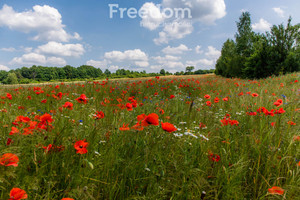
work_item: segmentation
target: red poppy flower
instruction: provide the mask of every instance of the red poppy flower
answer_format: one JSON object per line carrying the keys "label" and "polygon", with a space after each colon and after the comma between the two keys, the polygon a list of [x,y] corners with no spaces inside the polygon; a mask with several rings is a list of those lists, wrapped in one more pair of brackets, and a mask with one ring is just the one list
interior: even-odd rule
{"label": "red poppy flower", "polygon": [[275,105],[276,107],[280,107],[278,106],[282,105],[283,101],[282,99],[278,99],[277,101],[272,104]]}
{"label": "red poppy flower", "polygon": [[284,193],[284,189],[281,188],[277,186],[275,186],[273,187],[268,189],[268,192],[271,194],[283,195]]}
{"label": "red poppy flower", "polygon": [[256,93],[252,93],[252,97],[257,97],[260,96]]}
{"label": "red poppy flower", "polygon": [[300,167],[300,160],[297,165]]}
{"label": "red poppy flower", "polygon": [[163,130],[168,132],[171,133],[175,131],[177,131],[177,129],[173,124],[166,122],[165,123],[161,122],[162,128]]}
{"label": "red poppy flower", "polygon": [[228,97],[225,97],[224,99],[223,97],[223,101],[228,101],[229,100]]}
{"label": "red poppy flower", "polygon": [[125,123],[123,123],[123,126],[118,129],[121,131],[126,131],[131,129],[128,127],[128,123],[126,126]]}
{"label": "red poppy flower", "polygon": [[76,153],[79,154],[84,154],[88,152],[88,150],[86,149],[89,143],[85,142],[85,140],[79,140],[81,141],[77,141],[74,145],[75,150],[76,148]]}
{"label": "red poppy flower", "polygon": [[217,96],[214,100],[215,103],[218,103],[219,102],[219,98]]}
{"label": "red poppy flower", "polygon": [[46,103],[47,101],[47,99],[45,99],[40,102],[42,103]]}
{"label": "red poppy flower", "polygon": [[76,99],[79,103],[84,103],[85,105],[88,101],[88,100],[85,94],[81,94],[81,96]]}
{"label": "red poppy flower", "polygon": [[216,154],[210,153],[209,154],[209,160],[213,161],[214,162],[219,162],[220,158],[220,156]]}
{"label": "red poppy flower", "polygon": [[60,199],[63,200],[75,200],[72,198],[62,198],[64,199]]}
{"label": "red poppy flower", "polygon": [[16,200],[27,199],[28,197],[26,191],[23,190],[19,188],[13,188],[10,192],[10,199],[8,200]]}
{"label": "red poppy flower", "polygon": [[134,106],[130,103],[126,103],[126,107],[128,111],[132,111],[134,109],[132,107]]}
{"label": "red poppy flower", "polygon": [[274,127],[276,123],[277,122],[271,122],[271,126]]}
{"label": "red poppy flower", "polygon": [[170,95],[170,97],[168,98],[172,99],[176,96],[174,95]]}
{"label": "red poppy flower", "polygon": [[94,116],[94,117],[96,120],[101,119],[105,117],[105,114],[101,111],[96,111],[95,115]]}
{"label": "red poppy flower", "polygon": [[131,127],[131,129],[136,129],[134,130],[142,131],[144,128],[139,122],[138,123]]}
{"label": "red poppy flower", "polygon": [[73,110],[73,103],[69,102],[64,102],[66,103],[62,106],[65,108],[70,109],[68,110]]}
{"label": "red poppy flower", "polygon": [[292,121],[291,121],[286,122],[290,125],[295,125],[297,124]]}
{"label": "red poppy flower", "polygon": [[211,102],[209,101],[207,101],[206,104],[207,106],[211,106]]}
{"label": "red poppy flower", "polygon": [[45,122],[51,123],[53,120],[51,115],[46,113],[47,114],[45,114],[40,117],[40,121],[43,123],[47,123]]}
{"label": "red poppy flower", "polygon": [[144,118],[144,121],[143,119],[142,124],[143,126],[154,125],[156,126],[159,125],[159,118],[157,114],[153,113],[150,114]]}
{"label": "red poppy flower", "polygon": [[5,153],[7,154],[3,154],[0,158],[0,165],[7,166],[12,166],[17,167],[18,165],[19,159],[15,154],[9,153]]}
{"label": "red poppy flower", "polygon": [[12,99],[12,95],[10,93],[6,93],[8,94],[6,95],[8,99],[12,100],[10,99]]}
{"label": "red poppy flower", "polygon": [[7,141],[6,145],[8,146],[12,143],[13,143],[12,139],[10,138],[8,138]]}
{"label": "red poppy flower", "polygon": [[209,99],[210,99],[210,95],[206,94],[204,97],[204,98]]}
{"label": "red poppy flower", "polygon": [[14,127],[11,127],[11,133],[10,131],[9,135],[13,135],[20,132],[18,128]]}

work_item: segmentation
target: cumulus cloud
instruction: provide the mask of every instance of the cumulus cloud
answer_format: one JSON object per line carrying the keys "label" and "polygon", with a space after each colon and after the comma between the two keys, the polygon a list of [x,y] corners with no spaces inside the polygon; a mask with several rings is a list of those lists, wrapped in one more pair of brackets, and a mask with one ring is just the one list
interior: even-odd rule
{"label": "cumulus cloud", "polygon": [[276,7],[272,8],[275,13],[279,16],[283,18],[284,16],[284,11],[279,7]]}
{"label": "cumulus cloud", "polygon": [[156,70],[157,69],[162,69],[162,68],[169,71],[173,73],[179,70],[183,70],[184,68],[184,64],[180,61],[181,57],[174,56],[170,55],[165,55],[164,57],[160,56],[152,57],[152,59],[156,63],[150,66],[150,69]]}
{"label": "cumulus cloud", "polygon": [[198,59],[200,60],[187,61],[186,64],[188,66],[193,66],[198,69],[206,69],[210,68],[214,65],[214,61],[213,60],[205,59]]}
{"label": "cumulus cloud", "polygon": [[190,21],[179,20],[175,20],[172,22],[168,23],[164,26],[163,31],[159,32],[159,37],[153,40],[156,45],[165,44],[166,44],[171,40],[184,38],[187,35],[191,34],[193,30],[193,27]]}
{"label": "cumulus cloud", "polygon": [[106,68],[109,63],[110,65],[110,62],[104,59],[105,60],[100,61],[94,60],[90,60],[85,63],[88,65],[93,66],[97,68],[104,68],[104,69]]}
{"label": "cumulus cloud", "polygon": [[46,56],[36,53],[27,53],[29,54],[25,54],[20,57],[14,57],[10,63],[10,64],[15,65],[24,65],[28,66],[33,65],[49,65],[47,64],[53,65],[62,66],[66,64],[66,62],[63,58],[55,57],[49,57],[47,58]]}
{"label": "cumulus cloud", "polygon": [[47,5],[42,6],[38,5],[33,6],[33,9],[22,12],[17,12],[11,7],[7,5],[3,5],[2,9],[0,11],[0,27],[5,26],[12,30],[15,30],[26,33],[32,33],[30,32],[38,33],[31,39],[35,40],[46,41],[54,41],[67,42],[71,39],[77,39],[77,40],[81,39],[79,34],[75,33],[72,35],[68,33],[64,30],[65,26],[62,23],[62,17],[57,9]]}
{"label": "cumulus cloud", "polygon": [[141,16],[142,18],[142,19],[140,23],[141,26],[146,28],[150,30],[154,30],[158,28],[164,20],[164,18],[161,12],[159,7],[157,7],[154,3],[150,2],[146,2],[141,8],[142,12],[140,13],[145,13]]}
{"label": "cumulus cloud", "polygon": [[192,50],[190,49],[186,46],[187,45],[181,44],[177,47],[172,47],[168,46],[162,50],[163,53],[168,54],[182,54],[187,51],[188,51]]}
{"label": "cumulus cloud", "polygon": [[1,51],[12,52],[16,51],[16,49],[12,47],[8,47],[10,48],[2,48],[0,49]]}
{"label": "cumulus cloud", "polygon": [[0,64],[0,72],[1,70],[8,71],[11,69],[6,66]]}
{"label": "cumulus cloud", "polygon": [[123,52],[119,51],[115,51],[107,52],[104,54],[104,58],[109,60],[118,61],[116,62],[127,61],[148,61],[148,57],[146,54],[146,53],[139,49],[135,49],[133,50],[127,50]]}
{"label": "cumulus cloud", "polygon": [[226,6],[224,0],[163,0],[162,3],[163,7],[176,9],[174,8],[189,8],[191,12],[191,14],[193,21],[199,21],[206,24],[214,24],[214,22],[218,19],[223,18],[226,14]]}
{"label": "cumulus cloud", "polygon": [[198,54],[201,54],[205,51],[201,50],[201,46],[199,45],[198,44],[195,48],[195,52]]}
{"label": "cumulus cloud", "polygon": [[271,26],[272,26],[271,24],[262,18],[261,18],[258,23],[253,24],[252,27],[253,30],[261,32],[269,31]]}
{"label": "cumulus cloud", "polygon": [[37,47],[36,51],[37,53],[59,56],[78,57],[82,55],[85,51],[82,45],[80,44],[64,44],[57,42],[51,41],[44,45]]}
{"label": "cumulus cloud", "polygon": [[210,58],[215,59],[219,58],[219,57],[221,54],[221,52],[212,46],[208,46],[208,50],[205,54],[206,56]]}

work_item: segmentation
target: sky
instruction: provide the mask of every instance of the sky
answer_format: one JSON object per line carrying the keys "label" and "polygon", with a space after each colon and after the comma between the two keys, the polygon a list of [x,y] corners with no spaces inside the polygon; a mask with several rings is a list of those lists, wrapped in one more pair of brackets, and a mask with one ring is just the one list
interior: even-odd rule
{"label": "sky", "polygon": [[108,69],[113,72],[119,69],[152,72],[159,72],[162,68],[170,72],[185,71],[186,66],[193,66],[197,69],[214,69],[216,61],[220,55],[223,43],[229,38],[233,39],[236,32],[236,23],[243,12],[247,11],[251,13],[252,30],[263,33],[270,30],[271,25],[286,24],[289,16],[292,16],[292,24],[300,23],[300,0],[177,0],[71,0],[0,0],[0,70],[8,70],[24,67],[30,67],[34,65],[62,67],[66,65],[77,67],[84,65],[91,65],[103,70]]}

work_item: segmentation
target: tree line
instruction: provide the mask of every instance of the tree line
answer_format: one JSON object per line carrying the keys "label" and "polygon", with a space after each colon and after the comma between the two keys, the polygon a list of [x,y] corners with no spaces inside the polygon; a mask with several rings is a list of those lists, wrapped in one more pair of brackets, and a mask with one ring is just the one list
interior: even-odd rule
{"label": "tree line", "polygon": [[[83,65],[79,67],[73,67],[69,65],[62,67],[52,67],[38,66],[34,65],[29,68],[25,67],[19,68],[12,70],[8,71],[0,71],[0,83],[5,84],[22,84],[42,82],[55,81],[61,81],[84,80],[92,80],[104,78],[134,78],[141,77],[160,76],[171,75],[173,74],[163,69],[160,70],[160,73],[148,73],[144,70],[139,72],[122,69],[117,70],[113,73],[107,69],[103,72],[100,68],[96,68],[92,66],[87,65]],[[213,70],[199,70],[192,72],[195,68],[191,66],[186,67],[186,72],[177,72],[173,75],[205,74],[208,73],[213,73]]]}
{"label": "tree line", "polygon": [[273,75],[280,75],[292,72],[300,71],[300,50],[299,46],[300,32],[300,24],[293,25],[291,24],[292,18],[289,18],[286,27],[282,24],[272,26],[270,32],[260,33],[256,33],[252,30],[250,12],[243,12],[237,23],[237,32],[235,35],[235,40],[229,39],[224,43],[221,51],[221,55],[216,63],[216,67],[215,74],[227,77],[236,77],[254,79],[264,78]]}

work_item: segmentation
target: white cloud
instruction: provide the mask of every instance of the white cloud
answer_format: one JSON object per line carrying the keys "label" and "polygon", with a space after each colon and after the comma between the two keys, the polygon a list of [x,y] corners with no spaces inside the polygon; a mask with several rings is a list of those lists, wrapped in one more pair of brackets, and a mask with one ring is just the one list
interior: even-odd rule
{"label": "white cloud", "polygon": [[221,54],[221,52],[213,47],[214,46],[208,46],[208,50],[205,54],[206,56],[214,59],[220,58],[219,57]]}
{"label": "white cloud", "polygon": [[105,60],[100,61],[92,60],[87,61],[86,64],[92,66],[97,67],[95,68],[99,68],[106,69],[107,67],[107,66],[110,62],[104,59]]}
{"label": "white cloud", "polygon": [[187,60],[186,65],[189,66],[193,66],[197,69],[206,69],[207,67],[209,68],[210,66],[210,68],[214,65],[214,61],[213,60],[203,59],[198,59],[200,60],[188,61]]}
{"label": "white cloud", "polygon": [[168,8],[189,8],[191,12],[192,19],[195,21],[199,21],[206,24],[214,24],[215,20],[222,18],[226,15],[226,6],[224,0],[163,0],[162,3],[163,7]]}
{"label": "white cloud", "polygon": [[201,54],[205,51],[201,50],[201,46],[197,45],[195,48],[195,52],[198,54]]}
{"label": "white cloud", "polygon": [[186,46],[187,45],[181,44],[177,47],[172,47],[168,46],[162,50],[163,53],[168,54],[182,54],[187,51],[188,51],[192,50],[190,49]]}
{"label": "white cloud", "polygon": [[10,48],[2,48],[0,49],[1,51],[12,52],[16,51],[16,49],[12,47],[8,47]]}
{"label": "white cloud", "polygon": [[119,66],[113,65],[111,65],[111,67],[110,65],[108,69],[113,72],[119,69]]}
{"label": "white cloud", "polygon": [[142,17],[142,19],[140,23],[140,26],[144,27],[152,31],[158,28],[164,20],[164,18],[161,12],[160,13],[160,8],[159,8],[152,2],[147,2],[141,7],[140,11],[144,13]]}
{"label": "white cloud", "polygon": [[119,62],[124,61],[148,61],[148,57],[145,52],[144,52],[139,49],[135,49],[133,50],[127,50],[123,52],[119,51],[115,51],[107,52],[104,54],[104,58],[106,59],[115,61]]}
{"label": "white cloud", "polygon": [[63,58],[55,57],[51,57],[47,58],[47,64],[61,66],[65,66],[67,63]]}
{"label": "white cloud", "polygon": [[276,7],[272,8],[275,13],[279,16],[283,18],[284,16],[284,11],[279,7]]}
{"label": "white cloud", "polygon": [[27,53],[29,54],[25,54],[20,57],[14,57],[10,63],[10,64],[15,65],[24,65],[28,66],[33,65],[46,65],[50,64],[51,65],[55,65],[62,66],[66,64],[66,62],[63,58],[55,57],[49,57],[47,58],[46,56],[36,53]]}
{"label": "white cloud", "polygon": [[58,41],[67,42],[71,39],[81,39],[79,34],[75,33],[72,35],[68,33],[64,30],[65,26],[62,23],[62,17],[60,13],[59,13],[57,9],[47,5],[42,6],[38,5],[33,6],[33,9],[22,12],[17,12],[11,7],[7,5],[3,5],[2,9],[0,11],[0,27],[5,26],[12,30],[20,31],[25,33],[29,33],[33,32],[38,34],[32,38],[33,40],[48,41]]}
{"label": "white cloud", "polygon": [[268,31],[270,30],[271,24],[262,18],[261,18],[258,23],[253,24],[252,26],[253,30],[261,32]]}
{"label": "white cloud", "polygon": [[170,23],[167,23],[164,27],[163,31],[159,32],[159,37],[153,40],[156,45],[164,44],[164,43],[166,44],[171,40],[184,38],[187,35],[191,34],[193,30],[193,27],[191,22],[186,20],[176,20]]}
{"label": "white cloud", "polygon": [[6,66],[0,64],[0,72],[1,70],[8,71],[11,69]]}
{"label": "white cloud", "polygon": [[177,61],[181,59],[181,57],[178,57],[170,55],[167,55],[163,57],[159,56],[153,57],[151,58],[156,62],[160,64],[165,64],[166,62]]}
{"label": "white cloud", "polygon": [[64,44],[52,41],[44,45],[40,46],[36,49],[36,52],[39,53],[51,55],[61,56],[78,57],[82,55],[85,51],[82,45],[80,44]]}
{"label": "white cloud", "polygon": [[134,63],[136,66],[143,67],[143,68],[149,66],[149,62],[147,61],[135,61]]}

